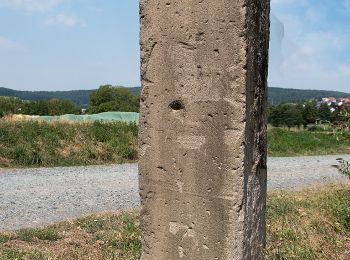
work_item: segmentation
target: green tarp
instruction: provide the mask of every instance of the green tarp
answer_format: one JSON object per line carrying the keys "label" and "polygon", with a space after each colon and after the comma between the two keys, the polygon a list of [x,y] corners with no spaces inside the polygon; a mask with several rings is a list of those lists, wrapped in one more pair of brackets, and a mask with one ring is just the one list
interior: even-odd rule
{"label": "green tarp", "polygon": [[41,116],[36,118],[36,120],[51,121],[59,120],[68,121],[80,122],[85,121],[119,121],[138,124],[139,118],[139,113],[133,112],[106,112],[102,113],[89,115],[80,115],[68,114],[60,116]]}

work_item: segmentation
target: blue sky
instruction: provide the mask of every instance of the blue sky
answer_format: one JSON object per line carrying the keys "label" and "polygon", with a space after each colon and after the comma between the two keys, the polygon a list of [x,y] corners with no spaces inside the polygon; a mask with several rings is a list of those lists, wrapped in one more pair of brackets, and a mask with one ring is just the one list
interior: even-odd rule
{"label": "blue sky", "polygon": [[[92,89],[104,84],[131,86],[139,86],[138,0],[0,0],[0,86],[22,90],[53,90]],[[281,87],[339,90],[350,92],[350,0],[272,0],[271,39],[269,85]]]}

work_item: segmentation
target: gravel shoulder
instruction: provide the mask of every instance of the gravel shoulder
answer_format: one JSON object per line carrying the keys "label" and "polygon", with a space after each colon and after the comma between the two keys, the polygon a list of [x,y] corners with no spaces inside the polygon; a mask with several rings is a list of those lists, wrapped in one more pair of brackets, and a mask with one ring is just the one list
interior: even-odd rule
{"label": "gravel shoulder", "polygon": [[[140,203],[138,193],[138,175],[137,164],[125,164],[121,165],[78,167],[54,168],[26,169],[0,169],[0,230],[7,230],[41,226],[59,221],[78,217],[87,214],[108,211],[124,210],[137,207]],[[299,189],[315,185],[346,182],[346,178],[338,173],[337,169],[331,165],[337,165],[336,158],[342,158],[350,161],[350,155],[333,155],[329,156],[318,156],[296,157],[268,158],[268,190],[291,189]]]}

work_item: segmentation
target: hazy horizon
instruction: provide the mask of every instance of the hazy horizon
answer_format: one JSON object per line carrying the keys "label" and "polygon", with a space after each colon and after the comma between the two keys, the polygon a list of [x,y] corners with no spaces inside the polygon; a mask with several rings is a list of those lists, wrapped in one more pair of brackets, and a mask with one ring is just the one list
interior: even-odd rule
{"label": "hazy horizon", "polygon": [[[54,91],[95,89],[104,84],[119,85],[130,87],[140,86],[139,65],[139,41],[138,0],[121,1],[107,0],[100,2],[93,0],[78,0],[74,1],[64,0],[0,0],[0,78],[0,87],[18,90],[41,91]],[[350,92],[350,27],[346,26],[350,23],[350,0],[325,1],[309,0],[272,0],[269,75],[269,86],[274,87],[301,89],[332,90]]]}

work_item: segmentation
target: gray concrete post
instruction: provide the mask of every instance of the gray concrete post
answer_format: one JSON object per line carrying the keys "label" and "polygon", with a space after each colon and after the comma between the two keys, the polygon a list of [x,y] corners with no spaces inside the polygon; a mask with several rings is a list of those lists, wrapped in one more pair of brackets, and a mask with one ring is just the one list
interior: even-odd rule
{"label": "gray concrete post", "polygon": [[142,260],[199,259],[262,259],[265,240],[266,178],[266,104],[269,27],[269,0],[141,0],[140,10],[141,28],[141,66],[142,88],[141,101],[139,167],[140,194],[142,203],[141,220],[143,247]]}

